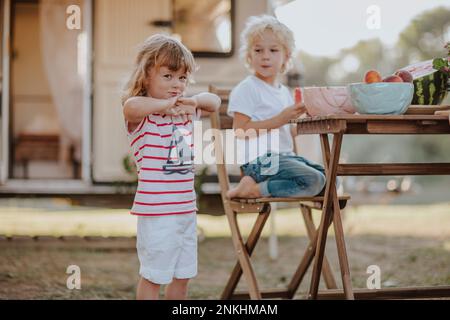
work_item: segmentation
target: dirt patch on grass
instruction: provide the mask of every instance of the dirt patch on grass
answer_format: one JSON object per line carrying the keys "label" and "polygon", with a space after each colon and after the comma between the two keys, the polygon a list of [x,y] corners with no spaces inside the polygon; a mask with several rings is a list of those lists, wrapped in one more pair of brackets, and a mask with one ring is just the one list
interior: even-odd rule
{"label": "dirt patch on grass", "polygon": [[[134,299],[139,267],[135,246],[135,239],[131,238],[109,242],[103,241],[89,243],[78,241],[50,241],[46,242],[8,241],[0,241],[0,299]],[[347,246],[354,287],[365,288],[368,275],[366,271],[368,266],[375,265],[380,266],[382,286],[441,285],[450,285],[450,255],[448,238],[414,237],[367,236],[360,235],[347,237]],[[199,276],[190,283],[190,299],[218,299],[236,260],[230,238],[206,238],[199,246]],[[256,272],[262,288],[281,288],[287,285],[300,260],[308,242],[306,237],[285,237],[279,237],[279,258],[274,261],[270,259],[268,251],[268,239],[262,239],[255,251],[253,259]],[[81,270],[81,290],[69,290],[66,286],[67,277],[66,270],[69,265],[78,265]],[[338,262],[334,238],[330,237],[327,248],[327,254],[339,286]],[[308,273],[300,287],[296,298],[302,298],[309,287],[310,272]],[[237,290],[246,290],[246,284],[242,279]]]}

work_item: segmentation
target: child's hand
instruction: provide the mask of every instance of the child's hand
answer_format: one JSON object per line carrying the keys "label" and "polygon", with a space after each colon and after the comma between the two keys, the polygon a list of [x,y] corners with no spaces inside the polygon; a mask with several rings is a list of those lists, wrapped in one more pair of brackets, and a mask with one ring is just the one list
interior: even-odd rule
{"label": "child's hand", "polygon": [[294,104],[294,105],[284,109],[279,115],[283,124],[287,123],[291,120],[297,119],[300,116],[305,113],[307,113],[305,106],[299,103],[298,104]]}
{"label": "child's hand", "polygon": [[167,107],[164,109],[162,113],[168,115],[173,116],[175,112],[174,108],[176,105],[178,98],[179,97],[172,97],[174,98],[167,99]]}
{"label": "child's hand", "polygon": [[173,116],[182,116],[184,121],[192,120],[192,115],[195,115],[197,106],[198,104],[196,99],[194,98],[185,98],[181,97],[176,100],[175,106],[170,109],[172,117]]}
{"label": "child's hand", "polygon": [[179,98],[180,97],[172,97],[174,98],[167,99],[167,107],[160,113],[170,116],[176,116],[179,114],[179,110],[178,110],[176,105]]}
{"label": "child's hand", "polygon": [[181,97],[177,100],[176,105],[183,113],[184,111],[186,115],[192,115],[196,113],[196,109],[198,106],[198,104],[197,99],[193,98],[187,98]]}
{"label": "child's hand", "polygon": [[195,115],[198,104],[197,99],[195,98],[173,97],[175,98],[169,99],[168,108],[163,113],[172,116],[182,116],[185,121],[192,119],[191,115]]}

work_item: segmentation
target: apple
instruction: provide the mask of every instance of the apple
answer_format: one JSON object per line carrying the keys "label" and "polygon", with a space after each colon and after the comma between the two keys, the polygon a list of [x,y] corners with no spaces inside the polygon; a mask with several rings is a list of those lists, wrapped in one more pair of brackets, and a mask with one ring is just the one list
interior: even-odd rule
{"label": "apple", "polygon": [[403,80],[400,76],[394,75],[390,75],[392,76],[389,76],[383,79],[383,82],[403,82]]}
{"label": "apple", "polygon": [[403,82],[407,82],[412,83],[413,81],[413,77],[411,73],[405,70],[400,70],[396,72],[395,75],[400,77],[401,79],[402,77]]}
{"label": "apple", "polygon": [[366,72],[364,79],[365,83],[369,83],[368,84],[372,83],[381,82],[382,80],[382,78],[379,72],[375,70],[370,70]]}

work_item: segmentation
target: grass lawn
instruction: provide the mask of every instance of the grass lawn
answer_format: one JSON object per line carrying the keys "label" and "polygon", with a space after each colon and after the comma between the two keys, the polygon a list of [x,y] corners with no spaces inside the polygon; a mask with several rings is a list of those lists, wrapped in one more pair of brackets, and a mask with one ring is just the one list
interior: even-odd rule
{"label": "grass lawn", "polygon": [[[68,241],[42,240],[37,242],[16,240],[12,241],[0,240],[0,299],[134,299],[137,280],[138,264],[134,237],[116,240],[90,241],[79,240]],[[450,204],[443,203],[429,206],[365,206],[348,208],[345,213],[344,226],[354,287],[365,288],[368,275],[366,271],[369,265],[378,265],[381,270],[382,287],[417,285],[450,285]],[[119,210],[73,207],[62,200],[47,199],[44,203],[1,199],[0,204],[0,235],[93,236],[112,236],[129,237],[135,235],[136,218],[128,215],[127,210]],[[190,295],[191,299],[218,299],[234,264],[235,258],[225,217],[199,215],[198,222],[202,240],[199,244],[199,275],[190,284]],[[264,231],[263,238],[254,252],[254,265],[262,288],[286,286],[299,261],[308,242],[300,213],[295,208],[277,211],[274,222],[279,239],[279,257],[275,260],[270,259],[268,249],[269,222]],[[66,270],[69,265],[77,265],[81,268],[82,290],[68,290],[66,286],[67,275]],[[340,286],[336,249],[331,232],[327,248],[327,253],[337,281]],[[248,232],[254,220],[255,215],[244,215],[240,221],[244,233]],[[301,298],[307,290],[310,277],[308,273],[296,297]],[[245,284],[242,280],[238,289],[246,290]],[[321,214],[315,214],[317,220]]]}

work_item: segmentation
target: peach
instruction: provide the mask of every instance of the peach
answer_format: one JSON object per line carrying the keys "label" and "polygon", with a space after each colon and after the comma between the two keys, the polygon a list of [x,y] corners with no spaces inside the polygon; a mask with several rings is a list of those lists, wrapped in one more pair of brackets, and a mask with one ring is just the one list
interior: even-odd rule
{"label": "peach", "polygon": [[413,77],[411,73],[405,70],[400,70],[396,72],[395,75],[400,77],[405,82],[413,83]]}
{"label": "peach", "polygon": [[394,75],[390,75],[392,76],[389,76],[383,79],[383,82],[403,82],[403,80],[400,76]]}
{"label": "peach", "polygon": [[381,82],[382,80],[382,78],[378,71],[374,70],[370,70],[366,72],[364,79],[365,83],[369,83],[368,84],[372,83]]}

